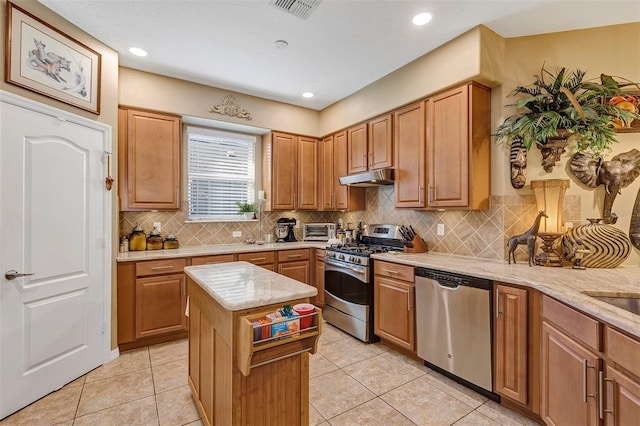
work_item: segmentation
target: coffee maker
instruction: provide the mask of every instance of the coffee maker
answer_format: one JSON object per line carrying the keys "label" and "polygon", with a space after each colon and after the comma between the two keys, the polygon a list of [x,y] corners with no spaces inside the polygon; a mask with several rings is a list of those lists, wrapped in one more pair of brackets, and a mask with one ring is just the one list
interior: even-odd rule
{"label": "coffee maker", "polygon": [[294,229],[296,222],[296,218],[281,218],[277,220],[276,233],[276,242],[294,242],[298,240],[295,238]]}

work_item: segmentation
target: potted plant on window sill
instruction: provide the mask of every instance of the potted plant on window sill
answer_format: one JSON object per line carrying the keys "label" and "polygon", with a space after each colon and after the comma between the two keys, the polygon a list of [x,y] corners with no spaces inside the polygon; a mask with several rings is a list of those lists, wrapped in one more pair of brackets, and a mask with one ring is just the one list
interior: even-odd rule
{"label": "potted plant on window sill", "polygon": [[570,71],[563,67],[553,72],[545,69],[543,64],[540,75],[535,75],[535,80],[531,86],[518,86],[511,95],[527,95],[514,104],[518,109],[517,113],[506,118],[496,131],[495,136],[497,141],[510,143],[519,139],[528,151],[534,144],[541,149],[543,157],[542,164],[546,172],[551,172],[568,144],[572,139],[576,141],[576,152],[586,153],[595,158],[601,158],[604,153],[610,151],[612,143],[617,142],[615,130],[620,124],[627,124],[639,117],[637,107],[635,111],[619,107],[614,104],[604,102],[605,97],[617,96],[623,94],[623,87],[632,85],[640,88],[638,84],[625,79],[621,83],[609,75],[601,74],[599,83],[584,80],[586,72],[580,70]]}
{"label": "potted plant on window sill", "polygon": [[256,219],[257,208],[254,204],[250,203],[236,202],[237,205],[239,210],[238,211],[238,215],[242,215],[244,216],[246,220]]}

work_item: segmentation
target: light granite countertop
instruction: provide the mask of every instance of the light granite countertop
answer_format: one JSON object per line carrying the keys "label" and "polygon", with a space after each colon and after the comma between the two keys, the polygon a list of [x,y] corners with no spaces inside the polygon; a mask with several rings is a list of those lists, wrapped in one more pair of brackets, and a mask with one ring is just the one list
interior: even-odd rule
{"label": "light granite countertop", "polygon": [[247,262],[232,262],[225,263],[185,267],[184,272],[223,307],[230,311],[235,311],[291,301],[298,299],[316,296],[317,292],[316,288]]}
{"label": "light granite countertop", "polygon": [[224,254],[245,253],[264,251],[282,250],[286,250],[306,248],[317,248],[324,249],[328,244],[324,242],[283,242],[281,243],[249,244],[242,243],[210,245],[183,247],[177,249],[159,250],[133,251],[118,254],[116,258],[116,262],[144,261],[145,260],[159,260],[171,258],[188,257],[203,256]]}
{"label": "light granite countertop", "polygon": [[430,268],[478,277],[533,288],[624,331],[640,339],[640,316],[589,296],[585,292],[595,295],[606,296],[623,296],[640,297],[640,266],[621,266],[609,269],[596,268],[583,270],[576,270],[569,267],[560,268],[554,267],[529,266],[525,262],[514,264],[446,254],[428,252],[419,254],[374,254],[373,258],[419,267]]}

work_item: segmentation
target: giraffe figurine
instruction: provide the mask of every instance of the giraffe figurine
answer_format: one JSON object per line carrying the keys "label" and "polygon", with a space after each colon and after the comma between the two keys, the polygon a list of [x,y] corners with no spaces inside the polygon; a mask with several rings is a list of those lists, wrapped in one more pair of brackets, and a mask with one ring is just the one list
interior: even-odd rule
{"label": "giraffe figurine", "polygon": [[549,218],[544,211],[539,211],[533,224],[528,230],[521,234],[510,237],[508,241],[508,263],[511,264],[511,258],[513,258],[513,263],[516,263],[515,253],[514,253],[518,245],[522,245],[526,244],[528,249],[528,256],[529,266],[532,266],[535,253],[535,245],[538,234],[541,218]]}

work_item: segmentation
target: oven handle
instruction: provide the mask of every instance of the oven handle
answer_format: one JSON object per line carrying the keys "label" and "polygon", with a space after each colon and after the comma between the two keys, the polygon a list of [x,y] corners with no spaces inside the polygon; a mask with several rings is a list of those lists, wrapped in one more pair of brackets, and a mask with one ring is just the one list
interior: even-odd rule
{"label": "oven handle", "polygon": [[367,270],[364,267],[361,269],[342,263],[335,261],[331,259],[325,258],[325,263],[328,264],[343,268],[359,273],[363,273]]}

